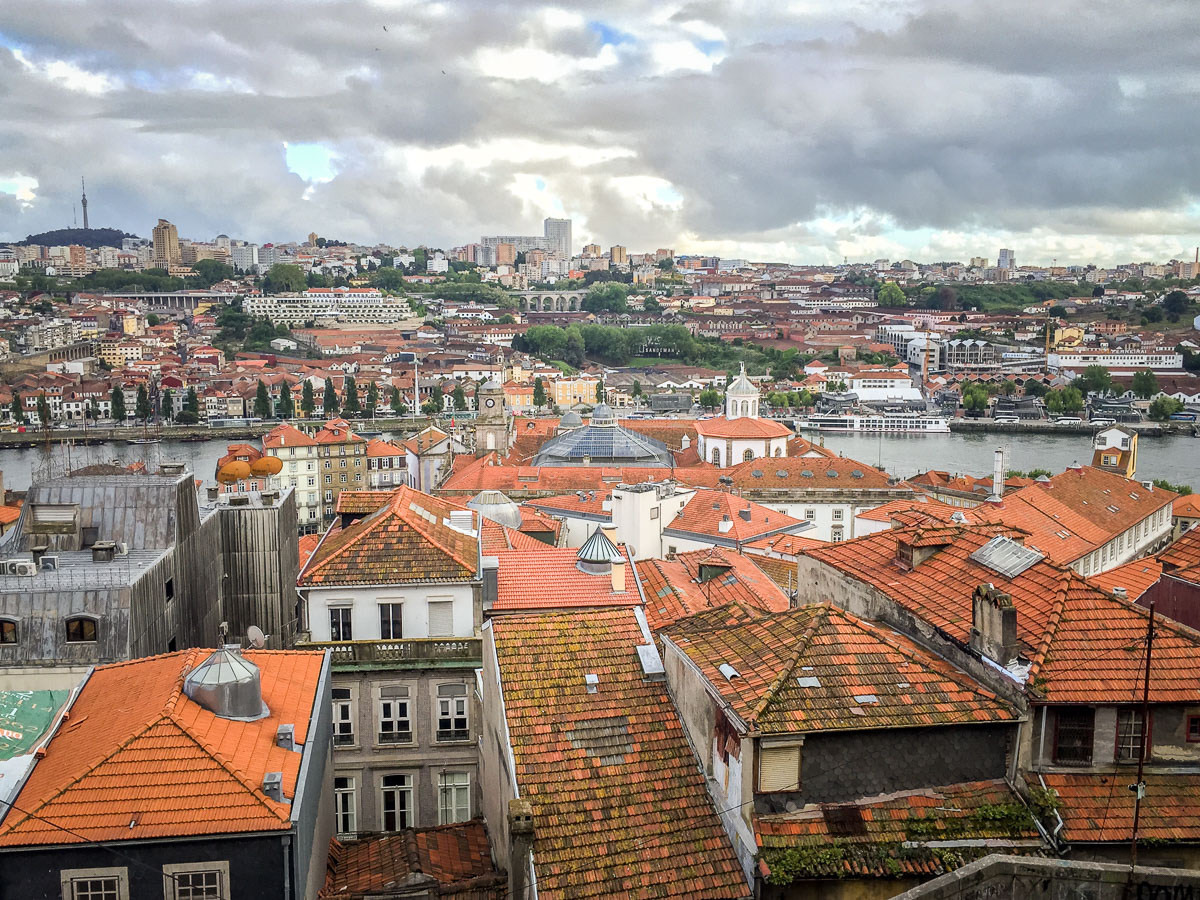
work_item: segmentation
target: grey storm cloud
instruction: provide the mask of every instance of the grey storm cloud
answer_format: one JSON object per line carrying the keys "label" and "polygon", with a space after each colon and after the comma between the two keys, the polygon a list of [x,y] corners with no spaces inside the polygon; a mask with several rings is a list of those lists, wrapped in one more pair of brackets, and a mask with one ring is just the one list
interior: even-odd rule
{"label": "grey storm cloud", "polygon": [[[163,6],[143,0],[80,4],[67,0],[15,0],[0,23],[0,239],[67,224],[81,174],[87,176],[93,221],[145,234],[160,215],[196,238],[224,232],[256,240],[289,240],[313,230],[345,239],[459,244],[492,230],[525,230],[558,209],[578,219],[577,235],[644,248],[686,241],[789,248],[792,256],[826,257],[904,234],[1059,235],[1061,245],[1171,254],[1197,242],[1200,148],[1194,137],[1200,94],[1200,4],[1187,0],[1073,0],[967,3],[956,0],[850,0],[846,3],[695,2],[594,4],[586,14],[535,2],[341,3],[216,0]],[[288,170],[284,144],[322,144],[333,156],[334,178],[314,181]],[[13,196],[18,178],[36,182],[32,199]]]}

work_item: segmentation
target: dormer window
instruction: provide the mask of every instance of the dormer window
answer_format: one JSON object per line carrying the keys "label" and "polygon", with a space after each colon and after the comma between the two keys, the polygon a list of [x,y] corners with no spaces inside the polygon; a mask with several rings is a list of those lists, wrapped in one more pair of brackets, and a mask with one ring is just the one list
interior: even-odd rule
{"label": "dormer window", "polygon": [[96,643],[96,620],[89,617],[73,617],[65,620],[66,632],[66,639],[68,643]]}
{"label": "dormer window", "polygon": [[9,645],[17,643],[17,624],[14,620],[0,619],[0,645]]}

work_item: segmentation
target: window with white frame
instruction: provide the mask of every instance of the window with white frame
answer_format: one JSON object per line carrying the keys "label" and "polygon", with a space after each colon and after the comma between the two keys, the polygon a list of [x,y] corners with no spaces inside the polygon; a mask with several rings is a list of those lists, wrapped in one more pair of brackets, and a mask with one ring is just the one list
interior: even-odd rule
{"label": "window with white frame", "polygon": [[1116,759],[1118,763],[1137,763],[1141,751],[1144,731],[1140,709],[1118,709],[1117,728]]}
{"label": "window with white frame", "polygon": [[335,829],[339,839],[353,839],[357,832],[357,802],[356,779],[351,776],[336,776],[334,780],[335,812]]}
{"label": "window with white frame", "polygon": [[409,687],[400,685],[385,685],[379,688],[377,737],[379,743],[407,743],[413,740],[410,712]]}
{"label": "window with white frame", "polygon": [[813,521],[816,517],[815,509],[811,508],[806,508],[804,511],[804,518],[809,521]]}
{"label": "window with white frame", "polygon": [[465,772],[442,772],[439,776],[439,824],[450,824],[470,820],[470,774]]}
{"label": "window with white frame", "polygon": [[844,510],[838,508],[832,509],[832,520],[837,521],[842,521],[844,516]]}
{"label": "window with white frame", "polygon": [[164,900],[229,900],[231,893],[229,882],[229,865],[227,861],[210,861],[206,862],[163,865],[164,883]]}
{"label": "window with white frame", "polygon": [[428,605],[428,632],[430,637],[447,636],[454,636],[453,607],[453,600],[429,600]]}
{"label": "window with white frame", "polygon": [[392,832],[416,826],[413,804],[413,781],[411,776],[402,774],[388,774],[381,777],[381,830]]}
{"label": "window with white frame", "polygon": [[339,687],[332,689],[333,723],[333,746],[353,746],[355,742],[354,727],[354,706],[352,693],[350,688]]}
{"label": "window with white frame", "polygon": [[379,606],[380,614],[380,638],[384,640],[398,640],[403,636],[402,621],[402,603],[396,602],[381,602]]}
{"label": "window with white frame", "polygon": [[352,641],[352,609],[347,606],[338,606],[329,608],[330,618],[330,640],[335,641]]}
{"label": "window with white frame", "polygon": [[129,890],[128,869],[124,867],[77,869],[60,870],[60,881],[63,900],[129,900]]}
{"label": "window with white frame", "polygon": [[440,742],[463,741],[470,739],[468,709],[467,685],[459,683],[438,684],[436,740]]}
{"label": "window with white frame", "polygon": [[841,542],[844,538],[844,534],[843,529],[839,526],[831,528],[831,542]]}

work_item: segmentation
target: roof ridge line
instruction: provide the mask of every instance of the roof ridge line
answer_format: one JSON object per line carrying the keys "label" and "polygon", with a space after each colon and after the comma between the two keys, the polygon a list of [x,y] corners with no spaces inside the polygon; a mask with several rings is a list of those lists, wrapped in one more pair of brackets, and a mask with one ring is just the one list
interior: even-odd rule
{"label": "roof ridge line", "polygon": [[[329,529],[326,529],[318,546],[310,557],[301,574],[310,575],[320,570],[335,559],[364,539],[372,530],[367,527],[363,527],[358,534],[353,537],[327,557],[312,565],[313,559],[329,533]],[[406,486],[393,490],[391,500],[386,502],[376,510],[353,523],[348,527],[354,527],[374,518],[383,518],[384,514],[390,511],[396,497]]]}
{"label": "roof ridge line", "polygon": [[[1054,604],[1045,630],[1035,649],[1028,676],[1030,682],[1041,673],[1046,655],[1061,623],[1068,597],[1069,585],[1072,579],[1072,570],[1064,568],[1057,573],[1056,582],[1058,586],[1058,599]],[[1097,590],[1094,585],[1088,585]]]}
{"label": "roof ridge line", "polygon": [[751,712],[749,719],[752,727],[758,718],[766,708],[775,698],[776,693],[781,689],[786,680],[790,676],[818,630],[828,621],[830,608],[822,603],[820,612],[815,615],[813,620],[805,631],[800,637],[787,663],[768,687],[764,694]]}
{"label": "roof ridge line", "polygon": [[287,814],[281,815],[279,811],[272,808],[269,804],[269,800],[259,787],[254,785],[223,756],[202,742],[181,722],[172,714],[164,717],[185,736],[232,777],[252,794],[259,803],[274,815],[282,820],[286,820],[291,816]]}

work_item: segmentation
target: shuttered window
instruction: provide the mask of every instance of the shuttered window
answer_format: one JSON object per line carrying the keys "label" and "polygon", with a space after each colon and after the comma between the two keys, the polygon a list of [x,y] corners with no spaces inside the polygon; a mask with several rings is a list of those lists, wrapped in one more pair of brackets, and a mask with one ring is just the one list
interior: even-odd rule
{"label": "shuttered window", "polygon": [[442,636],[450,636],[454,635],[453,614],[453,601],[434,601],[428,603],[429,636],[433,637]]}
{"label": "shuttered window", "polygon": [[801,750],[800,746],[770,747],[762,747],[760,758],[759,792],[775,792],[794,791],[799,790]]}

